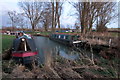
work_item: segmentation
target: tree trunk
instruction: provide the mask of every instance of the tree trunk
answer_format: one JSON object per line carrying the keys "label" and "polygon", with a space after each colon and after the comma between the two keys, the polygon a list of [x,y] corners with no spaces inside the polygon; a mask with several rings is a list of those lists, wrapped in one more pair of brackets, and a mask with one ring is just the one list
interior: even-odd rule
{"label": "tree trunk", "polygon": [[58,27],[60,31],[60,16],[58,14]]}
{"label": "tree trunk", "polygon": [[54,2],[52,2],[52,30],[54,33]]}
{"label": "tree trunk", "polygon": [[44,25],[45,31],[48,31],[47,26],[47,24]]}
{"label": "tree trunk", "polygon": [[89,27],[89,33],[93,32],[92,31],[92,23],[93,25],[92,20],[90,20]]}
{"label": "tree trunk", "polygon": [[59,20],[60,16],[58,13],[58,7],[59,3],[57,1],[56,4],[56,14],[58,26],[58,29],[60,29],[60,18]]}
{"label": "tree trunk", "polygon": [[55,28],[56,28],[58,21],[58,2],[56,2],[56,7],[55,18]]}
{"label": "tree trunk", "polygon": [[35,26],[36,25],[32,24],[32,30],[35,30]]}

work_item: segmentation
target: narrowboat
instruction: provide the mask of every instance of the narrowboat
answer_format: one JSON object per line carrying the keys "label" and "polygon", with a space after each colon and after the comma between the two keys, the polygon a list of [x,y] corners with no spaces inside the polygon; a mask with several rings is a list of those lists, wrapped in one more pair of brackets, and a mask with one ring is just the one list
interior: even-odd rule
{"label": "narrowboat", "polygon": [[51,39],[64,44],[70,46],[77,45],[81,43],[83,41],[79,40],[80,36],[75,34],[71,34],[59,33],[55,33],[50,35],[50,39]]}
{"label": "narrowboat", "polygon": [[26,35],[24,36],[18,37],[15,39],[14,39],[12,47],[12,57],[15,61],[15,62],[19,63],[26,64],[32,63],[34,59],[37,55],[38,54],[37,49],[34,42],[34,39],[30,37],[27,37]]}

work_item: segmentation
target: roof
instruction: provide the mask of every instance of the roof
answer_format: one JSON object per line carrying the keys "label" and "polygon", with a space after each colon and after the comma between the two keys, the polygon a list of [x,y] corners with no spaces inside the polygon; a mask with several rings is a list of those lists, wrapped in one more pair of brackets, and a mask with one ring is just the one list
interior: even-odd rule
{"label": "roof", "polygon": [[[35,43],[33,39],[26,38],[24,37],[27,42],[27,43],[32,51],[36,51],[36,48]],[[14,48],[14,51],[17,51],[19,46],[21,42],[21,38],[24,38],[22,37],[20,38],[18,38],[14,39],[13,43],[12,48]]]}

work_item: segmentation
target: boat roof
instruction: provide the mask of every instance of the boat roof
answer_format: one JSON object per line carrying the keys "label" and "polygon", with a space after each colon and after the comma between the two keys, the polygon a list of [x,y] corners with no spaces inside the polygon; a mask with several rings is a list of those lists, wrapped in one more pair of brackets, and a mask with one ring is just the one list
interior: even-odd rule
{"label": "boat roof", "polygon": [[23,38],[32,39],[30,35],[26,34],[25,34],[22,36],[18,38]]}
{"label": "boat roof", "polygon": [[12,49],[13,47],[16,52],[20,44],[22,38],[26,38],[24,39],[26,40],[28,45],[32,51],[35,51],[36,49],[35,43],[33,39],[31,39],[24,37],[19,37],[21,38],[17,38],[13,40],[13,42]]}

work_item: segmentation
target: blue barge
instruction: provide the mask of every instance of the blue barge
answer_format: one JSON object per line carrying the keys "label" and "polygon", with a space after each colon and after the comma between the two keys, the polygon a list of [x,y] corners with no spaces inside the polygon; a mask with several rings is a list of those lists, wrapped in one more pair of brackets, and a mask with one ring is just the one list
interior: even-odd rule
{"label": "blue barge", "polygon": [[54,33],[50,35],[50,39],[58,42],[69,46],[77,45],[81,43],[83,41],[79,40],[80,36],[75,34],[71,34],[61,33]]}

